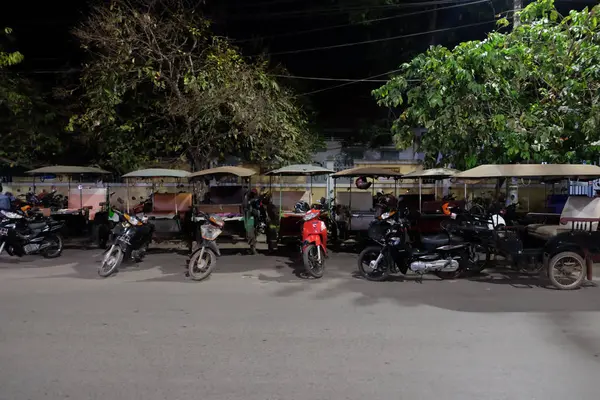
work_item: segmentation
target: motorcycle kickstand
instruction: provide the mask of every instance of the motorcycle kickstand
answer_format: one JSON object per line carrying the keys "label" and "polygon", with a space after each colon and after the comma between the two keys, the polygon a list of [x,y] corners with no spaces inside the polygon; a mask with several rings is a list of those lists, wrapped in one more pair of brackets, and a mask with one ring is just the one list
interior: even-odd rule
{"label": "motorcycle kickstand", "polygon": [[416,279],[415,280],[416,283],[422,284],[423,282],[423,278],[424,274],[421,272],[416,273],[418,274]]}

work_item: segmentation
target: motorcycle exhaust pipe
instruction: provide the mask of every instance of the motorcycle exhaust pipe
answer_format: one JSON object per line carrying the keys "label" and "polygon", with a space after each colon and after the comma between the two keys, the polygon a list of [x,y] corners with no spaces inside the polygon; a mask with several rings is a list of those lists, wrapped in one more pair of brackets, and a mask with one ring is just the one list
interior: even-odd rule
{"label": "motorcycle exhaust pipe", "polygon": [[419,272],[424,273],[431,271],[437,271],[452,272],[456,271],[459,267],[459,261],[452,259],[447,260],[439,260],[428,262],[420,261],[416,261],[410,264],[410,269],[415,272]]}

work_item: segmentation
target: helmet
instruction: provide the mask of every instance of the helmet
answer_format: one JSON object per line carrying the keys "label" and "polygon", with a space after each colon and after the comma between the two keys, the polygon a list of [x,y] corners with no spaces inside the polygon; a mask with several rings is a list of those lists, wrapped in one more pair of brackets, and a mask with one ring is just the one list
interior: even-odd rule
{"label": "helmet", "polygon": [[356,187],[364,190],[369,189],[372,183],[368,181],[366,177],[360,177],[356,179],[355,184]]}
{"label": "helmet", "polygon": [[308,203],[304,201],[301,201],[297,202],[294,208],[294,212],[297,213],[304,213],[310,210],[310,207]]}

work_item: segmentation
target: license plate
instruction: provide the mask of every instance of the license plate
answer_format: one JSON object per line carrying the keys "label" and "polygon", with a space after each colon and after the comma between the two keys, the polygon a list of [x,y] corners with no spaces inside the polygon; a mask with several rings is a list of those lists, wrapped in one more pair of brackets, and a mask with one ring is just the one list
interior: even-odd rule
{"label": "license plate", "polygon": [[7,236],[8,234],[8,229],[4,228],[0,228],[0,236]]}

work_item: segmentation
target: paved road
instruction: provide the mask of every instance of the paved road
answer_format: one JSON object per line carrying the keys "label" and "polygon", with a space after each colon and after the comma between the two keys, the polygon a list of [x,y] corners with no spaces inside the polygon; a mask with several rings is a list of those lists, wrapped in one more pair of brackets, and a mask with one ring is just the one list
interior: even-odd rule
{"label": "paved road", "polygon": [[220,268],[208,281],[197,283],[183,279],[184,256],[169,253],[151,254],[139,268],[128,268],[108,279],[98,279],[95,270],[101,252],[67,250],[58,260],[0,258],[0,400],[43,399],[201,399],[205,400],[426,399],[561,399],[597,400],[600,387],[600,289],[591,287],[569,293],[546,289],[537,280],[493,275],[470,280],[440,281],[433,277],[419,284],[410,279],[377,284],[354,278],[355,255],[333,255],[325,278],[318,281],[296,278],[292,259],[281,257],[227,255],[222,258]]}

